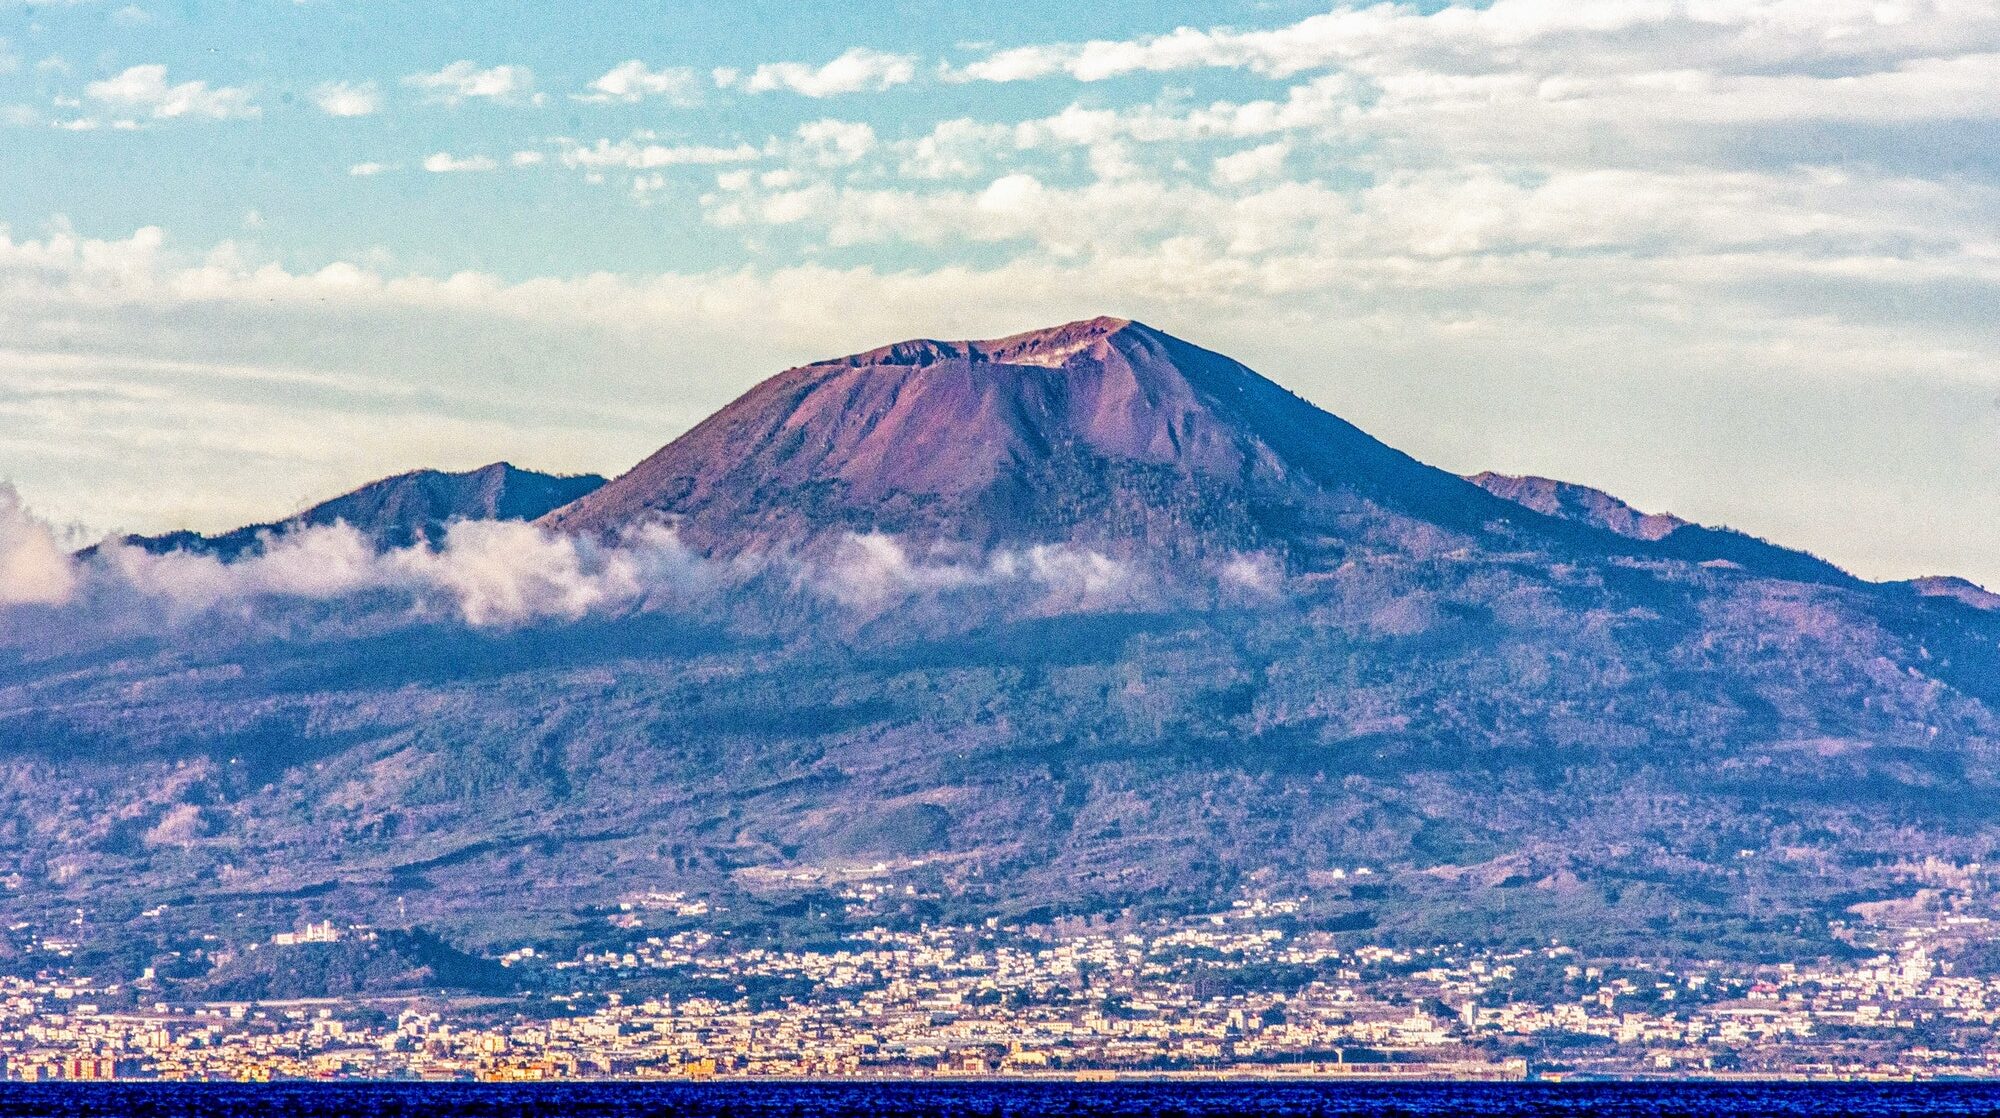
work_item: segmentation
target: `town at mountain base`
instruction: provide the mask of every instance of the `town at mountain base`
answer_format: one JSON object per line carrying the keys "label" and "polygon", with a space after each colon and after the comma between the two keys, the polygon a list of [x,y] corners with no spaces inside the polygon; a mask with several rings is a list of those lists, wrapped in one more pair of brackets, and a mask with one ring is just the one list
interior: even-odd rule
{"label": "town at mountain base", "polygon": [[[2000,852],[2000,611],[1969,582],[1866,583],[1817,558],[1741,534],[1638,513],[1602,493],[1538,479],[1461,478],[1414,461],[1230,360],[1134,322],[1104,318],[989,342],[908,342],[774,376],[619,478],[532,481],[546,507],[500,502],[501,476],[468,508],[352,497],[337,518],[386,548],[447,547],[454,517],[534,520],[542,536],[611,551],[664,531],[704,574],[700,587],[496,626],[420,612],[366,625],[337,624],[344,600],[268,594],[221,611],[51,640],[61,609],[17,610],[0,622],[0,778],[9,924],[84,912],[110,975],[227,930],[256,937],[326,917],[441,936],[449,951],[491,956],[532,943],[559,956],[620,935],[606,915],[643,897],[689,897],[709,928],[797,942],[841,936],[844,884],[866,880],[888,897],[871,921],[1021,921],[1220,910],[1246,898],[1311,898],[1299,925],[1386,942],[1545,943],[1711,957],[1828,953],[1855,905],[1912,897],[1920,866],[1973,864]],[[170,972],[190,992],[247,989],[242,964]],[[205,552],[241,562],[310,525],[301,520]]]}

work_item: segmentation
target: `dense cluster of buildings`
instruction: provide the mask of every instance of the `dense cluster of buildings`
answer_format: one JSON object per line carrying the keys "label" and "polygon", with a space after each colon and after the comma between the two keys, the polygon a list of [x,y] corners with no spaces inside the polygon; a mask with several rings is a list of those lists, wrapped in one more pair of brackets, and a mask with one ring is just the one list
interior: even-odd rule
{"label": "dense cluster of buildings", "polygon": [[[507,1001],[436,996],[240,1003],[131,1002],[148,981],[106,987],[56,968],[0,981],[0,1050],[9,1079],[480,1078],[1188,1074],[1517,1078],[1530,1075],[2000,1076],[2000,979],[1953,973],[1936,949],[1987,935],[1984,918],[1955,913],[1884,934],[1876,955],[1858,963],[1766,966],[1586,960],[1559,943],[1524,951],[1352,946],[1352,938],[1298,930],[1299,901],[1245,900],[1229,911],[1149,926],[1081,920],[1023,929],[987,925],[868,929],[832,948],[738,947],[727,933],[701,927],[705,906],[668,899],[680,930],[645,936],[642,918],[662,903],[655,897],[611,918],[636,933],[627,948],[552,962],[527,948],[499,960],[575,981],[578,992]],[[259,944],[261,951],[304,951],[368,933],[321,923]],[[662,975],[699,994],[613,993],[657,989]]]}

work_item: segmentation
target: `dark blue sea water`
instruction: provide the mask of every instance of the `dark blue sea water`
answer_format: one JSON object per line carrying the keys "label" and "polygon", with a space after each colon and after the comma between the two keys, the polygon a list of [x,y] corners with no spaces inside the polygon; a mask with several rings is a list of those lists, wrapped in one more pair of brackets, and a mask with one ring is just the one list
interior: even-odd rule
{"label": "dark blue sea water", "polygon": [[1048,1116],[1140,1115],[1167,1118],[1248,1115],[1311,1116],[1630,1116],[1787,1115],[1836,1116],[2000,1114],[2000,1086],[1961,1084],[1760,1085],[1756,1084],[1488,1084],[998,1083],[860,1084],[725,1083],[656,1085],[590,1084],[523,1086],[396,1084],[279,1084],[248,1086],[217,1084],[0,1084],[0,1114],[77,1118],[168,1118],[278,1116],[302,1118],[438,1118],[524,1116],[539,1118],[652,1118],[744,1115],[765,1118],[916,1116],[947,1118],[1034,1118]]}

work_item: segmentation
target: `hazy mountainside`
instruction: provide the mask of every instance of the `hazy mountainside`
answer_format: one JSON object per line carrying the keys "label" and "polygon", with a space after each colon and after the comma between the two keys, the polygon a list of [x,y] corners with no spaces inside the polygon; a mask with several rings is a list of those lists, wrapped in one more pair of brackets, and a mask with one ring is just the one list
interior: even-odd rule
{"label": "hazy mountainside", "polygon": [[1552,517],[1590,525],[1623,536],[1656,545],[1649,553],[1697,562],[1733,563],[1755,572],[1779,578],[1849,584],[1856,581],[1837,567],[1806,552],[1785,548],[1731,529],[1701,526],[1671,515],[1642,513],[1611,494],[1583,485],[1536,477],[1511,476],[1488,471],[1471,476],[1468,480],[1495,495]]}
{"label": "hazy mountainside", "polygon": [[2000,610],[2000,595],[1989,591],[1965,579],[1947,576],[1932,576],[1909,580],[1901,584],[1918,594],[1928,597],[1948,598],[1982,610]]}
{"label": "hazy mountainside", "polygon": [[152,536],[126,536],[123,541],[157,554],[176,550],[198,552],[229,560],[256,550],[265,537],[282,535],[306,527],[346,522],[381,547],[404,547],[420,541],[437,543],[446,525],[455,520],[531,520],[587,494],[605,483],[598,475],[561,476],[520,469],[503,461],[469,471],[454,473],[423,468],[381,479],[309,508],[283,521],[247,526],[214,536],[185,531]]}
{"label": "hazy mountainside", "polygon": [[[1811,949],[1850,904],[1893,894],[1925,857],[1979,861],[2000,853],[2000,617],[1967,600],[1860,582],[1817,560],[1730,532],[1680,524],[1649,540],[1614,501],[1550,484],[1500,485],[1538,510],[1406,457],[1229,360],[1133,323],[1098,320],[991,342],[911,342],[779,374],[613,482],[543,517],[551,547],[623,540],[660,521],[708,556],[696,592],[671,585],[645,605],[505,629],[428,619],[365,631],[319,625],[342,601],[259,602],[97,647],[29,639],[60,624],[56,610],[0,616],[0,857],[10,914],[89,912],[103,926],[164,905],[163,923],[275,928],[320,915],[437,927],[470,946],[603,937],[602,907],[654,890],[709,896],[735,919],[829,935],[829,905],[791,902],[858,874],[906,885],[910,917],[1224,905],[1247,892],[1313,893],[1325,920],[1387,936],[1571,940],[1705,953]],[[1057,593],[1080,570],[1094,590]],[[1375,868],[1367,886],[1334,870]]]}
{"label": "hazy mountainside", "polygon": [[1610,494],[1582,485],[1533,476],[1513,476],[1487,471],[1468,477],[1469,481],[1496,495],[1547,515],[1591,524],[1623,536],[1652,542],[1691,526],[1689,522],[1668,514],[1645,514]]}

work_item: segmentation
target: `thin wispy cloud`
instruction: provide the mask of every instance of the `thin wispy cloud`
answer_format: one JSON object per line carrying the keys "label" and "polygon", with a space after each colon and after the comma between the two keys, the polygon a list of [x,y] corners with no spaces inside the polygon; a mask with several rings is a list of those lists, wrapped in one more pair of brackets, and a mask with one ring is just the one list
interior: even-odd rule
{"label": "thin wispy cloud", "polygon": [[621,168],[637,170],[679,166],[702,166],[745,162],[759,159],[761,150],[744,143],[729,146],[694,144],[669,144],[645,137],[632,137],[616,141],[601,138],[588,146],[573,140],[564,140],[560,160],[566,166],[592,168]]}
{"label": "thin wispy cloud", "polygon": [[689,105],[699,102],[702,88],[701,76],[691,67],[649,68],[644,62],[635,59],[619,64],[591,82],[587,93],[576,95],[578,100],[597,103],[636,103],[652,97],[674,104]]}
{"label": "thin wispy cloud", "polygon": [[461,60],[449,64],[435,72],[413,74],[403,78],[403,84],[421,92],[428,101],[448,105],[456,105],[475,100],[506,104],[539,102],[543,95],[536,93],[533,72],[526,67],[514,65],[497,65],[483,68],[469,60]]}

